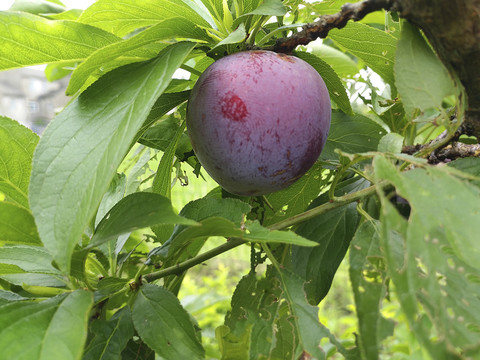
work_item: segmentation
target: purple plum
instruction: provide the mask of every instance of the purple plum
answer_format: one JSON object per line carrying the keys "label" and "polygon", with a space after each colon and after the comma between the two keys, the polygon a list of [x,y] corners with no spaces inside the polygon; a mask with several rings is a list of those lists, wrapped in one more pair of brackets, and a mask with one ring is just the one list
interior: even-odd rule
{"label": "purple plum", "polygon": [[195,154],[209,175],[227,191],[235,194],[249,196],[266,194],[285,188],[297,180],[315,163],[325,144],[330,126],[331,106],[327,88],[322,78],[312,66],[299,58],[269,51],[245,51],[226,56],[215,62],[200,76],[191,93],[187,109],[187,128]]}

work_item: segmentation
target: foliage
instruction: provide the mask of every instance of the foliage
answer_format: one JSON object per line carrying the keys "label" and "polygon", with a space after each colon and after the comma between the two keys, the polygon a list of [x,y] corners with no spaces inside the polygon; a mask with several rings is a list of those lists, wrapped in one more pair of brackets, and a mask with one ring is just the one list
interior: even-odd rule
{"label": "foliage", "polygon": [[[480,230],[480,159],[460,159],[441,166],[427,164],[425,150],[413,156],[401,153],[402,145],[427,144],[443,131],[453,135],[461,122],[449,121],[455,113],[460,120],[465,108],[462,91],[431,49],[420,31],[393,14],[380,12],[331,32],[325,41],[297,48],[295,55],[310,63],[325,79],[332,101],[332,126],[326,146],[318,161],[304,176],[288,188],[259,198],[236,197],[217,187],[188,203],[177,200],[190,181],[206,179],[185,132],[185,102],[197,78],[214,60],[231,53],[256,47],[271,48],[277,39],[296,33],[299,25],[313,21],[317,15],[338,11],[344,0],[312,2],[270,0],[194,1],[168,0],[99,0],[84,11],[67,10],[59,1],[16,1],[11,11],[0,12],[0,71],[46,63],[49,80],[71,75],[67,91],[72,101],[58,114],[40,138],[14,120],[0,116],[0,348],[5,359],[173,359],[219,357],[226,359],[345,359],[414,358],[478,358],[480,354],[480,279],[478,234]],[[357,334],[339,330],[324,301],[340,265],[348,266]],[[240,246],[250,252],[250,265],[241,267],[242,278],[213,272],[203,274],[205,281],[192,284],[188,269]],[[226,312],[228,297],[232,300],[224,321],[213,334],[210,300]],[[238,280],[233,295],[223,287],[219,294],[205,291]],[[425,148],[433,152],[436,143]]]}

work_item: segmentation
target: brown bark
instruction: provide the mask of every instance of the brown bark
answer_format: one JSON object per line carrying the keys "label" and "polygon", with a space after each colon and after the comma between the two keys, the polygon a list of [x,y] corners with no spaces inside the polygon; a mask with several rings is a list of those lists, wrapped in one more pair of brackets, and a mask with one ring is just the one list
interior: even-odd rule
{"label": "brown bark", "polygon": [[464,132],[469,135],[476,136],[480,142],[480,0],[395,0],[395,5],[399,12],[400,16],[408,20],[422,29],[439,56],[446,66],[457,75],[464,87],[467,95],[468,107],[464,124]]}

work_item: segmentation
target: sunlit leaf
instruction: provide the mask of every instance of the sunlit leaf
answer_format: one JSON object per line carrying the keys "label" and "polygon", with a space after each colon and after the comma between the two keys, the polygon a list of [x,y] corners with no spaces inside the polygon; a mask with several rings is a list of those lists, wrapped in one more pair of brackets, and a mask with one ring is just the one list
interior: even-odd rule
{"label": "sunlit leaf", "polygon": [[34,149],[38,143],[39,137],[30,130],[13,120],[6,117],[0,116],[0,192],[2,192],[7,196],[7,200],[12,201],[28,209],[28,188],[30,177]]}
{"label": "sunlit leaf", "polygon": [[170,202],[166,197],[154,193],[138,192],[127,196],[118,202],[105,216],[99,224],[92,239],[91,245],[98,245],[102,243],[134,230],[139,229],[158,224],[173,224],[196,225],[196,222],[178,215],[174,212]]}
{"label": "sunlit leaf", "polygon": [[149,62],[133,64],[109,73],[83,93],[55,118],[45,131],[35,152],[30,191],[30,201],[32,210],[36,219],[41,239],[61,269],[68,273],[70,266],[70,258],[74,247],[96,210],[115,173],[118,166],[129,149],[131,142],[147,117],[152,106],[170,81],[172,75],[195,45],[184,41],[166,49],[155,59]]}
{"label": "sunlit leaf", "polygon": [[0,12],[0,70],[40,64],[82,60],[99,48],[120,40],[115,35],[94,27],[73,21],[49,20],[42,17],[26,13],[16,12]]}
{"label": "sunlit leaf", "polygon": [[140,2],[133,0],[104,0],[96,2],[84,11],[79,19],[80,22],[92,25],[113,33],[119,36],[124,36],[139,28],[143,28],[152,25],[169,18],[182,17],[198,25],[209,27],[209,23],[203,18],[193,9],[189,6],[187,1],[175,0],[144,0]]}
{"label": "sunlit leaf", "polygon": [[356,22],[349,22],[343,29],[335,29],[329,32],[329,38],[341,47],[364,61],[366,65],[381,76],[387,84],[390,84],[393,88],[395,83],[394,78],[393,69],[395,58],[397,39],[386,32],[367,25]]}

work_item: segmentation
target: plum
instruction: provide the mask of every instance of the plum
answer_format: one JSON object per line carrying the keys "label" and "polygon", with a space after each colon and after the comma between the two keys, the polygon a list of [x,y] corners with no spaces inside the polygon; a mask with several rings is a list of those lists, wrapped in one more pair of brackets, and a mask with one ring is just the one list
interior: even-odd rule
{"label": "plum", "polygon": [[330,127],[331,107],[327,88],[322,78],[312,66],[299,58],[269,51],[258,50],[241,52],[226,56],[210,65],[200,77],[192,90],[187,107],[187,129],[195,154],[209,175],[227,191],[235,194],[247,196],[267,194],[285,188],[301,177],[315,163],[325,144]]}

